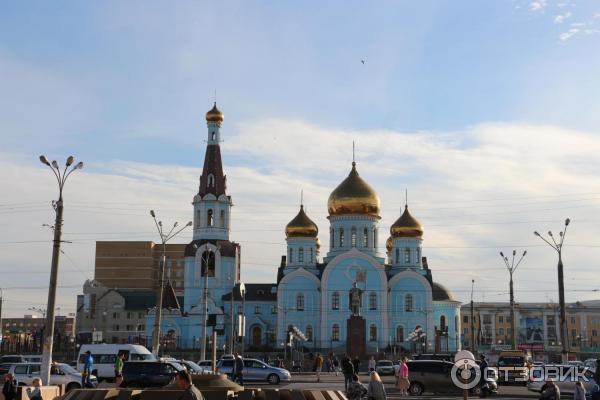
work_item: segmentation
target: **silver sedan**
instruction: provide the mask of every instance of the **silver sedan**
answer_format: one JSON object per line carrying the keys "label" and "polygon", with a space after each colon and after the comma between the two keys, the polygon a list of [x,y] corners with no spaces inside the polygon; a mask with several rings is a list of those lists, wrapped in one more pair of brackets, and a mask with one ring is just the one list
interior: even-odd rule
{"label": "silver sedan", "polygon": [[[257,359],[243,359],[244,365],[243,373],[243,381],[265,381],[271,384],[277,384],[280,382],[291,382],[291,373],[285,369],[273,367]],[[231,376],[233,368],[234,360],[232,359],[221,359],[217,364],[217,372],[229,375]]]}

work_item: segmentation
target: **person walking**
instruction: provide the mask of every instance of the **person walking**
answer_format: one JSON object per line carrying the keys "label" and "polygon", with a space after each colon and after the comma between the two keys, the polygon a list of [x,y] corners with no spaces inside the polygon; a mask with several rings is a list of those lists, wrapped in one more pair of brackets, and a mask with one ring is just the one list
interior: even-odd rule
{"label": "person walking", "polygon": [[360,360],[358,356],[355,356],[352,362],[354,368],[354,372],[357,374],[359,374]]}
{"label": "person walking", "polygon": [[244,363],[242,357],[238,354],[240,353],[235,352],[234,355],[234,364],[232,372],[233,377],[233,381],[238,383],[243,386],[243,375]]}
{"label": "person walking", "polygon": [[378,373],[373,371],[370,376],[370,381],[368,387],[367,396],[369,400],[386,400],[387,398],[385,388]]}
{"label": "person walking", "polygon": [[200,391],[193,385],[191,376],[188,371],[184,370],[177,372],[176,378],[176,382],[179,389],[184,390],[184,393],[177,400],[203,400],[203,397]]}
{"label": "person walking", "polygon": [[368,367],[369,373],[375,371],[376,367],[376,361],[374,357],[375,356],[371,356],[371,357],[368,362]]}
{"label": "person walking", "polygon": [[320,382],[320,376],[323,365],[323,358],[320,354],[318,352],[314,362],[314,369],[316,373],[317,381],[317,383]]}
{"label": "person walking", "polygon": [[542,391],[540,396],[540,400],[560,400],[560,391],[558,387],[555,383],[553,379],[548,379],[546,382],[546,389]]}
{"label": "person walking", "polygon": [[84,388],[88,388],[92,387],[91,379],[92,369],[94,360],[90,350],[89,352],[89,350],[85,352],[84,367],[82,373],[82,387]]}
{"label": "person walking", "polygon": [[573,397],[573,400],[586,400],[586,391],[581,381],[577,381],[575,385],[575,389]]}
{"label": "person walking", "polygon": [[340,364],[339,360],[337,356],[334,356],[333,361],[333,369],[336,377],[338,376],[339,368],[340,368]]}
{"label": "person walking", "polygon": [[342,367],[342,372],[344,376],[344,380],[345,390],[347,390],[349,384],[352,380],[352,375],[355,373],[353,365],[349,357],[345,356],[342,362],[341,369]]}
{"label": "person walking", "polygon": [[408,391],[410,384],[408,377],[409,376],[409,372],[406,358],[404,357],[400,360],[399,367],[396,373],[396,387],[400,392],[400,396],[404,396],[408,395]]}
{"label": "person walking", "polygon": [[346,393],[348,400],[361,400],[367,393],[367,388],[359,381],[359,377],[356,373],[352,375],[352,380],[348,386]]}
{"label": "person walking", "polygon": [[115,379],[115,383],[116,387],[120,387],[123,381],[123,377],[122,372],[124,363],[124,359],[125,357],[124,353],[121,353],[117,355],[117,356],[114,367]]}
{"label": "person walking", "polygon": [[17,396],[17,388],[18,384],[15,378],[12,374],[9,373],[4,376],[4,383],[2,391],[5,400],[16,400]]}

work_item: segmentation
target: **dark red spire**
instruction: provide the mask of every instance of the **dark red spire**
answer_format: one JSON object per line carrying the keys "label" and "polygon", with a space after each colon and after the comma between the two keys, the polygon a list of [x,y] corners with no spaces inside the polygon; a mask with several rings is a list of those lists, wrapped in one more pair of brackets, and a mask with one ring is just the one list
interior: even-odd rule
{"label": "dark red spire", "polygon": [[203,171],[200,180],[199,193],[202,197],[209,193],[218,196],[226,194],[226,178],[223,172],[222,162],[220,150],[220,146],[217,144],[208,144],[206,150]]}

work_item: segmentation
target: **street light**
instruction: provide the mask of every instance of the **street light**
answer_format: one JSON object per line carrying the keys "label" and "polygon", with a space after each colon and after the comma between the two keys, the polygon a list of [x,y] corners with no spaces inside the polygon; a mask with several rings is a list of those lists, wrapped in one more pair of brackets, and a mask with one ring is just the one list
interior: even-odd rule
{"label": "street light", "polygon": [[157,296],[157,302],[153,332],[152,347],[152,353],[158,357],[160,345],[160,328],[162,320],[163,293],[164,285],[164,272],[166,261],[166,245],[168,241],[177,235],[186,228],[192,225],[191,221],[178,230],[174,230],[179,225],[176,221],[171,229],[166,234],[163,230],[163,225],[162,221],[157,220],[155,211],[150,209],[150,214],[153,219],[160,237],[162,246],[162,253],[161,262],[159,266],[159,282]]}
{"label": "street light", "polygon": [[[201,356],[201,360],[205,360],[206,352],[207,332],[209,307],[208,306],[208,276],[209,278],[208,270],[212,253],[213,265],[216,257],[216,252],[211,248],[209,247],[207,243],[203,252],[201,256],[202,272],[204,275],[204,282],[203,299],[204,311],[202,339]],[[217,245],[217,251],[221,248]],[[233,295],[233,289],[232,291],[232,297]]]}
{"label": "street light", "polygon": [[527,253],[525,250],[519,259],[515,264],[516,250],[513,250],[512,254],[512,258],[510,263],[508,257],[503,254],[503,252],[499,253],[503,260],[508,271],[509,271],[510,279],[509,285],[510,291],[510,305],[511,327],[511,342],[513,349],[517,350],[517,345],[515,327],[514,301],[513,282],[513,275],[519,265]]}
{"label": "street light", "polygon": [[554,237],[552,231],[548,231],[548,235],[551,239],[552,243],[544,237],[537,231],[533,233],[540,238],[558,253],[558,267],[557,265],[558,275],[559,303],[560,311],[560,327],[562,346],[562,362],[565,363],[568,361],[568,342],[566,320],[565,310],[564,287],[563,267],[562,256],[562,249],[568,226],[570,223],[570,219],[566,218],[564,225],[564,230],[559,233],[559,241],[557,242]]}
{"label": "street light", "polygon": [[47,311],[45,326],[45,336],[43,344],[43,351],[40,378],[45,385],[49,382],[53,345],[54,317],[58,272],[61,239],[63,218],[63,188],[68,178],[75,170],[83,168],[83,162],[79,162],[73,166],[74,156],[69,156],[66,161],[64,169],[62,171],[56,161],[49,162],[46,156],[42,155],[39,158],[40,162],[49,167],[55,176],[59,187],[59,199],[53,203],[56,213],[54,228],[53,248],[47,307]]}

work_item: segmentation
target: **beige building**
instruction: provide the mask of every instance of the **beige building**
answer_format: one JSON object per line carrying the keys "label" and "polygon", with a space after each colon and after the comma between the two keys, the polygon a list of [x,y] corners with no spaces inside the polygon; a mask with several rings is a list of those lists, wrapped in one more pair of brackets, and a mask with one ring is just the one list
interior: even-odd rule
{"label": "beige building", "polygon": [[[163,246],[150,241],[97,241],[96,246],[95,271],[95,280],[108,288],[125,289],[142,289],[155,290],[158,286],[158,272],[163,250]],[[184,289],[184,256],[185,244],[166,244],[166,258],[165,279],[169,280],[177,295],[182,297]]]}

